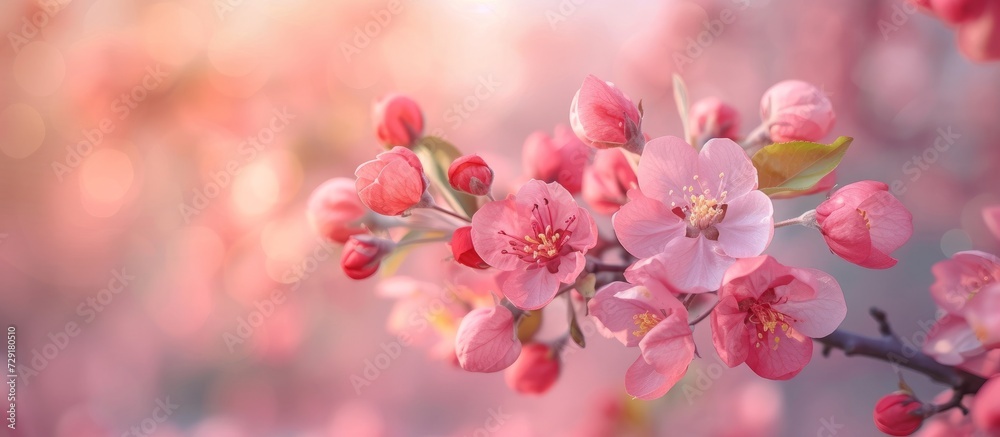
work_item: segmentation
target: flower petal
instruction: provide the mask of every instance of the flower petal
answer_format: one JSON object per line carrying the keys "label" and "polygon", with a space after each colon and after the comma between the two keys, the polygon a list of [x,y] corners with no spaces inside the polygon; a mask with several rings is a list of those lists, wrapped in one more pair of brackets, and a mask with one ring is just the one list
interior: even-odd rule
{"label": "flower petal", "polygon": [[533,268],[504,272],[497,274],[497,282],[501,285],[501,289],[505,296],[516,306],[521,309],[528,310],[540,309],[552,301],[559,288],[560,281],[545,268],[532,267]]}
{"label": "flower petal", "polygon": [[798,287],[807,288],[809,293],[782,293],[778,296],[787,298],[785,302],[772,305],[774,309],[789,317],[784,319],[798,332],[808,337],[819,338],[830,334],[840,325],[846,316],[847,308],[841,287],[832,276],[819,270],[806,268],[792,268],[796,281],[786,286],[780,288],[790,289]]}
{"label": "flower petal", "polygon": [[865,212],[871,226],[870,233],[873,247],[883,253],[888,254],[902,246],[911,236],[913,232],[912,215],[902,204],[898,199],[888,192],[882,191],[876,193],[860,204],[857,208]]}
{"label": "flower petal", "polygon": [[869,257],[871,250],[871,238],[863,217],[854,208],[841,208],[832,212],[823,225],[824,233],[824,238],[832,251],[846,260],[853,263],[860,263]]}
{"label": "flower petal", "polygon": [[716,225],[719,232],[719,243],[725,253],[731,257],[742,258],[760,255],[766,248],[770,242],[774,232],[773,219],[773,206],[771,200],[763,193],[759,191],[752,191],[746,195],[739,197],[728,203],[725,219]]}
{"label": "flower petal", "polygon": [[625,379],[626,390],[628,394],[637,398],[645,400],[651,400],[659,398],[666,394],[683,376],[686,369],[687,363],[679,374],[674,373],[667,375],[660,373],[641,356],[639,356],[626,372]]}
{"label": "flower petal", "polygon": [[520,212],[511,196],[506,199],[487,203],[475,213],[472,219],[472,239],[474,248],[486,263],[500,270],[508,271],[516,269],[519,264],[523,264],[516,255],[502,253],[510,248],[512,237],[519,238],[524,236],[527,232],[525,228],[530,219]]}
{"label": "flower petal", "polygon": [[697,151],[683,140],[677,137],[667,136],[653,139],[646,143],[639,165],[637,174],[640,188],[647,197],[657,200],[666,205],[673,201],[679,204],[684,201],[682,194],[683,188],[694,181],[693,176],[697,174],[699,162]]}
{"label": "flower petal", "polygon": [[679,216],[674,214],[663,203],[645,196],[640,190],[634,189],[628,192],[630,200],[613,217],[613,223],[616,235],[624,248],[633,255],[640,258],[647,258],[661,253],[670,241],[684,237],[686,226]]}
{"label": "flower petal", "polygon": [[691,328],[688,324],[687,312],[682,309],[672,311],[672,312],[644,335],[639,344],[643,358],[660,373],[666,375],[683,375],[694,356],[695,348]]}
{"label": "flower petal", "polygon": [[656,256],[663,258],[664,278],[676,289],[689,293],[699,293],[717,290],[720,286],[727,268],[734,262],[733,258],[723,254],[717,243],[699,236],[692,238],[685,237],[674,239],[664,248],[663,253]]}
{"label": "flower petal", "polygon": [[616,338],[625,346],[633,347],[638,345],[639,339],[631,334],[636,328],[633,318],[634,315],[644,313],[655,309],[641,301],[618,298],[619,293],[636,287],[624,282],[613,282],[599,289],[592,300],[588,303],[589,313],[596,321],[596,325],[605,337]]}
{"label": "flower petal", "polygon": [[758,187],[757,172],[745,150],[732,140],[727,138],[715,138],[708,141],[702,149],[699,158],[699,182],[702,182],[704,188],[710,189],[714,196],[726,190],[728,199],[740,198]]}
{"label": "flower petal", "polygon": [[751,346],[746,362],[751,369],[758,375],[764,378],[776,380],[787,380],[798,374],[811,360],[813,341],[791,328],[786,331],[777,330],[773,333],[765,332],[759,343]]}

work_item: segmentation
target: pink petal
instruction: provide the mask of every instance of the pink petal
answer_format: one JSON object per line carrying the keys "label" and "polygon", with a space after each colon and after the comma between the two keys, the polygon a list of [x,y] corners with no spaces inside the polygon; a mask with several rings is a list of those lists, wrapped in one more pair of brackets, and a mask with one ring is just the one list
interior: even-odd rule
{"label": "pink petal", "polygon": [[660,373],[667,375],[679,373],[683,375],[694,356],[695,347],[691,328],[688,324],[687,311],[680,309],[672,312],[644,335],[639,344],[643,358],[649,363]]}
{"label": "pink petal", "polygon": [[984,349],[969,325],[963,318],[950,315],[946,315],[937,321],[927,334],[927,339],[922,348],[924,353],[933,357],[942,364],[949,365],[957,365],[963,363],[969,358],[982,354]]}
{"label": "pink petal", "polygon": [[[381,171],[371,184],[359,190],[359,196],[370,209],[381,214],[393,216],[398,215],[417,204],[420,200],[425,188],[423,184],[423,176],[421,172],[402,159],[396,159],[388,163]],[[358,171],[366,175],[367,171],[360,167]]]}
{"label": "pink petal", "polygon": [[982,212],[985,224],[997,239],[1000,239],[1000,206],[991,206],[989,207],[985,207]]}
{"label": "pink petal", "polygon": [[570,112],[576,114],[579,119],[579,124],[584,128],[587,138],[597,141],[615,143],[623,143],[627,141],[624,122],[626,117],[637,123],[639,118],[638,111],[634,103],[617,88],[592,75],[587,75],[574,101],[576,110]]}
{"label": "pink petal", "polygon": [[[775,333],[764,332],[764,338],[760,339],[760,346],[751,346],[746,362],[749,367],[758,375],[764,378],[775,380],[787,380],[798,374],[811,360],[813,345],[812,339],[802,335],[792,328],[787,331],[776,330]],[[775,338],[780,338],[779,342],[775,343]]]}
{"label": "pink petal", "polygon": [[746,361],[749,353],[750,338],[746,324],[746,312],[739,310],[736,298],[732,295],[721,298],[720,303],[711,314],[712,339],[716,350],[723,362],[730,367],[734,367]]}
{"label": "pink petal", "polygon": [[639,186],[645,196],[657,200],[666,205],[675,202],[681,205],[684,200],[682,195],[683,187],[689,185],[694,181],[693,177],[698,171],[699,159],[697,151],[683,140],[676,137],[667,136],[653,139],[646,143],[638,168],[638,180]]}
{"label": "pink petal", "polygon": [[624,273],[625,278],[629,283],[636,284],[644,284],[656,294],[669,294],[676,300],[673,296],[683,292],[670,283],[665,273],[665,264],[672,262],[668,257],[662,256],[653,256],[653,257],[641,259],[628,268]]}
{"label": "pink petal", "polygon": [[624,345],[631,347],[638,346],[639,339],[631,334],[636,328],[633,318],[634,315],[656,310],[641,301],[629,299],[623,299],[616,296],[619,293],[636,287],[625,282],[613,282],[599,289],[594,297],[588,304],[589,312],[596,320],[596,325],[605,337],[613,337],[617,339]]}
{"label": "pink petal", "polygon": [[629,191],[630,201],[624,205],[613,217],[613,223],[616,235],[624,248],[633,255],[640,258],[647,258],[663,252],[670,241],[680,238],[684,238],[686,226],[678,216],[674,214],[663,203],[645,196],[641,191],[634,189]]}
{"label": "pink petal", "polygon": [[837,190],[830,198],[822,203],[816,208],[817,214],[822,215],[830,215],[834,211],[841,208],[846,208],[852,210],[856,209],[862,202],[875,193],[881,191],[888,191],[888,185],[881,182],[869,180],[865,180],[850,184]]}
{"label": "pink petal", "polygon": [[514,332],[514,321],[512,313],[502,305],[489,308],[479,308],[472,311],[463,318],[456,335],[455,348],[456,355],[462,368],[469,371],[478,372],[496,372],[509,366],[516,360],[520,353],[521,345]]}
{"label": "pink petal", "polygon": [[[778,298],[787,297],[787,301],[772,306],[773,308],[789,317],[785,320],[798,332],[808,337],[819,338],[830,334],[840,325],[846,316],[847,309],[842,290],[838,283],[831,275],[816,269],[800,268],[794,268],[793,272],[798,280],[796,285],[800,285],[809,289],[810,293],[797,293],[779,294]],[[784,288],[792,288],[794,284],[790,284]]]}
{"label": "pink petal", "polygon": [[[790,268],[779,263],[772,257],[767,255],[737,259],[727,270],[724,277],[721,293],[732,294],[739,299],[750,297],[757,298],[773,284],[776,278],[788,276],[791,272]],[[727,286],[732,283],[740,285],[732,287]]]}
{"label": "pink petal", "polygon": [[569,245],[575,250],[586,251],[595,246],[597,241],[597,232],[595,223],[587,211],[579,206],[571,194],[562,186],[556,182],[548,183],[537,180],[531,180],[523,185],[515,197],[520,209],[528,212],[527,220],[523,223],[530,223],[530,211],[537,206],[539,214],[544,216],[550,222],[559,226],[563,226],[572,220],[572,224],[568,229],[573,232],[569,237]]}
{"label": "pink petal", "polygon": [[961,315],[963,309],[972,295],[979,291],[984,284],[1000,281],[1000,259],[991,254],[979,251],[963,251],[955,254],[949,259],[938,262],[931,268],[936,280],[930,287],[931,294],[938,306],[952,314]]}
{"label": "pink petal", "polygon": [[570,284],[575,282],[577,278],[586,266],[586,259],[584,254],[580,252],[572,252],[559,258],[559,266],[555,276],[560,282]]}
{"label": "pink petal", "polygon": [[990,349],[1000,347],[1000,284],[994,283],[985,287],[970,299],[965,309],[965,317],[977,338],[985,348]]}
{"label": "pink petal", "polygon": [[512,197],[507,199],[487,203],[475,213],[472,219],[472,239],[474,248],[486,263],[498,269],[507,271],[513,270],[523,263],[514,255],[501,253],[510,248],[511,238],[500,233],[505,232],[514,237],[519,238],[526,234],[525,225],[530,219],[521,213]]}
{"label": "pink petal", "polygon": [[909,239],[913,232],[912,215],[892,194],[883,191],[876,193],[860,204],[857,209],[867,212],[867,217],[871,225],[870,232],[872,245],[882,253],[888,254],[899,248]]}
{"label": "pink petal", "polygon": [[825,240],[832,251],[846,260],[853,263],[858,263],[867,259],[870,255],[872,246],[869,231],[862,217],[854,208],[842,208],[833,212],[825,221],[822,226]]}
{"label": "pink petal", "polygon": [[672,374],[666,375],[660,373],[641,356],[639,356],[626,372],[625,379],[626,390],[628,394],[637,398],[645,400],[651,400],[659,398],[666,394],[684,375],[684,370],[678,374]]}
{"label": "pink petal", "polygon": [[734,199],[743,196],[758,187],[757,172],[746,152],[737,143],[727,138],[716,138],[708,141],[700,152],[698,174],[705,188],[711,189],[713,195],[726,191],[729,199]]}
{"label": "pink petal", "polygon": [[734,259],[722,253],[717,242],[713,242],[699,236],[694,238],[676,238],[669,243],[658,257],[665,257],[663,264],[664,268],[664,276],[673,287],[688,293],[699,293],[717,290],[720,286],[727,268],[733,263]]}
{"label": "pink petal", "polygon": [[522,309],[529,310],[540,309],[552,301],[559,288],[560,282],[546,268],[533,268],[503,272],[497,275],[497,281],[500,285],[503,293],[514,305]]}
{"label": "pink petal", "polygon": [[718,241],[724,252],[731,257],[740,258],[756,256],[761,254],[770,242],[773,235],[773,206],[771,200],[763,193],[759,191],[753,191],[743,196],[739,197],[728,203],[725,218],[715,226],[719,231]]}

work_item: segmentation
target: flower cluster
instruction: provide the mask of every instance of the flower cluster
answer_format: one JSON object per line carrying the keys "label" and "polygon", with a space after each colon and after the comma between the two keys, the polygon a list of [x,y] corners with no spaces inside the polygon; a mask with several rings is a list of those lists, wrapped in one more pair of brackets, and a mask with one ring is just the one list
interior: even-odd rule
{"label": "flower cluster", "polygon": [[[504,372],[507,385],[523,394],[541,394],[553,387],[561,372],[567,347],[587,345],[580,324],[593,323],[601,334],[639,352],[624,377],[626,392],[637,399],[656,399],[666,394],[684,375],[698,353],[693,334],[699,323],[707,319],[715,352],[729,368],[744,364],[763,379],[786,380],[799,374],[812,358],[814,340],[830,345],[848,309],[840,284],[827,272],[786,263],[766,253],[778,227],[800,225],[813,229],[833,254],[861,267],[886,270],[898,262],[891,254],[905,244],[913,232],[912,215],[882,182],[862,180],[834,190],[837,167],[851,142],[846,136],[824,145],[836,119],[830,99],[817,87],[801,81],[782,81],[761,96],[761,124],[742,137],[739,111],[713,96],[691,105],[681,101],[685,135],[652,138],[643,132],[643,109],[616,85],[588,75],[570,104],[569,125],[528,135],[524,145],[524,174],[507,180],[522,182],[514,193],[494,193],[495,172],[480,155],[464,155],[443,139],[423,135],[424,120],[418,105],[410,98],[395,94],[376,104],[376,135],[387,150],[357,168],[355,184],[338,177],[318,187],[309,203],[309,220],[320,235],[344,245],[341,264],[347,275],[358,280],[375,275],[384,259],[414,245],[448,243],[443,286],[393,275],[382,280],[382,295],[398,300],[389,329],[402,336],[432,325],[435,333],[421,341],[438,357],[471,372]],[[932,294],[945,313],[929,336],[925,352],[942,363],[987,377],[996,373],[1000,325],[1000,259],[982,252],[963,252],[935,266]],[[876,427],[894,436],[911,434],[930,416],[947,408],[920,402],[910,391],[886,396],[875,408]],[[827,192],[827,197],[796,218],[775,221],[774,200]],[[561,334],[543,333],[540,324],[560,311],[568,315]],[[998,409],[984,406],[974,419],[982,430],[997,426]],[[988,225],[1000,228],[997,209],[986,213]],[[599,233],[598,222],[610,220],[610,234]]]}

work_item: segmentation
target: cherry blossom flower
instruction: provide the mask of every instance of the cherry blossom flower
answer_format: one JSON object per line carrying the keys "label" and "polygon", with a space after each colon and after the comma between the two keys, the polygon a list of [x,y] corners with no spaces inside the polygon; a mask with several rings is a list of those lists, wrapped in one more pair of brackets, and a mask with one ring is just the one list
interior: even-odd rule
{"label": "cherry blossom flower", "polygon": [[825,94],[818,88],[806,82],[795,80],[787,80],[775,84],[764,93],[761,102],[761,117],[773,142],[803,141],[818,141],[828,134],[836,119],[832,104]]}
{"label": "cherry blossom flower", "polygon": [[977,251],[965,251],[956,253],[949,259],[937,262],[931,269],[936,281],[930,287],[931,295],[939,307],[951,314],[960,316],[964,314],[963,310],[970,299],[986,285],[1000,281],[1000,258],[988,253]]}
{"label": "cherry blossom flower", "polygon": [[985,350],[982,344],[976,337],[971,327],[963,317],[946,313],[934,323],[927,333],[927,338],[922,348],[924,353],[931,356],[940,363],[948,365],[957,365],[962,364],[983,354]]}
{"label": "cherry blossom flower", "polygon": [[378,154],[374,160],[361,164],[355,172],[357,192],[362,202],[370,209],[380,214],[391,216],[405,215],[413,208],[429,206],[434,202],[427,190],[428,181],[418,157],[406,147],[395,147],[389,151]]}
{"label": "cherry blossom flower", "polygon": [[973,333],[986,350],[1000,347],[1000,283],[992,283],[983,287],[981,291],[972,296],[965,308],[965,317]]}
{"label": "cherry blossom flower", "polygon": [[546,182],[557,182],[565,188],[572,194],[576,194],[580,192],[584,170],[590,158],[592,149],[579,140],[566,125],[556,125],[553,137],[542,131],[535,132],[528,136],[524,142],[522,156],[522,163],[526,176],[530,179],[536,179]]}
{"label": "cherry blossom flower", "polygon": [[583,198],[595,211],[605,214],[612,214],[618,211],[628,200],[627,191],[638,186],[638,179],[628,160],[622,151],[617,149],[597,151],[592,165],[587,167],[583,175],[582,194]]}
{"label": "cherry blossom flower", "polygon": [[645,140],[641,130],[642,113],[629,97],[611,83],[602,80],[593,75],[588,75],[572,101],[570,112],[571,125],[578,138],[589,146],[601,149],[616,147],[621,147],[634,153],[641,153]]}
{"label": "cherry blossom flower", "polygon": [[381,260],[395,249],[396,245],[393,241],[365,234],[351,236],[346,243],[342,252],[341,267],[347,276],[353,279],[364,279],[370,277],[378,270]]}
{"label": "cherry blossom flower", "polygon": [[315,189],[308,200],[307,209],[307,217],[312,228],[320,236],[329,240],[343,244],[350,236],[367,232],[363,222],[368,212],[358,196],[354,181],[348,178],[340,177],[328,180]]}
{"label": "cherry blossom flower", "polygon": [[984,221],[988,228],[998,240],[1000,237],[1000,206],[990,206],[984,208],[982,211]]}
{"label": "cherry blossom flower", "polygon": [[596,225],[587,211],[578,205],[569,193],[561,185],[533,180],[526,183],[517,193],[503,200],[487,203],[472,217],[472,239],[475,250],[489,265],[503,271],[497,278],[503,293],[516,306],[523,309],[538,309],[549,303],[557,293],[560,283],[573,283],[586,265],[585,253],[596,245],[597,235]]}
{"label": "cherry blossom flower", "polygon": [[379,142],[387,147],[400,146],[411,148],[420,137],[424,129],[424,119],[422,111],[418,103],[408,96],[397,94],[391,94],[376,102],[373,117],[375,122],[376,136]]}
{"label": "cherry blossom flower", "polygon": [[540,343],[532,343],[523,347],[520,355],[515,363],[505,370],[505,381],[509,387],[519,393],[528,394],[541,394],[547,392],[559,377],[561,365],[558,351],[546,344]]}
{"label": "cherry blossom flower", "polygon": [[640,355],[626,372],[626,391],[632,396],[647,400],[660,398],[683,377],[694,356],[695,347],[686,309],[676,297],[656,282],[637,286],[622,282],[614,282],[601,288],[589,303],[590,314],[597,320],[597,326],[606,337],[615,338],[628,347],[639,347]]}
{"label": "cherry blossom flower", "polygon": [[921,427],[924,418],[921,414],[914,414],[923,405],[909,393],[897,392],[882,397],[876,404],[873,413],[873,417],[877,428],[884,433],[894,436],[909,436]]}
{"label": "cherry blossom flower", "polygon": [[455,230],[449,244],[455,261],[466,266],[478,269],[483,269],[489,267],[475,250],[472,240],[472,226],[465,226]]}
{"label": "cherry blossom flower", "polygon": [[691,106],[689,120],[689,129],[694,138],[727,138],[736,140],[739,136],[741,118],[739,112],[733,107],[717,98],[712,97],[699,100]]}
{"label": "cherry blossom flower", "polygon": [[811,338],[823,337],[833,332],[846,316],[846,306],[840,286],[833,277],[819,270],[784,266],[771,257],[766,255],[738,260],[726,273],[723,285],[719,292],[719,303],[711,315],[713,342],[721,358],[728,366],[733,367],[745,362],[755,373],[764,378],[779,380],[790,379],[800,372],[811,359],[813,346]]}
{"label": "cherry blossom flower", "polygon": [[493,171],[479,155],[466,155],[455,160],[450,166],[448,170],[448,176],[449,184],[455,189],[470,194],[481,196],[487,195],[490,191],[494,176]]}
{"label": "cherry blossom flower", "polygon": [[890,268],[898,262],[888,254],[899,248],[909,239],[913,232],[912,215],[888,190],[888,186],[882,182],[872,181],[862,181],[850,184],[838,190],[829,198],[816,208],[816,219],[825,240],[832,251],[843,259],[863,267],[877,269]]}
{"label": "cherry blossom flower", "polygon": [[677,137],[662,137],[649,141],[638,168],[638,188],[628,192],[630,200],[614,217],[614,228],[623,247],[637,258],[666,257],[670,261],[662,263],[666,277],[680,290],[693,293],[717,290],[725,271],[736,258],[760,255],[769,243],[773,234],[773,208],[770,199],[757,189],[757,172],[741,147],[729,139],[711,139],[700,153]]}
{"label": "cherry blossom flower", "polygon": [[502,305],[498,305],[488,308],[477,308],[466,315],[459,326],[455,341],[455,350],[460,366],[467,371],[488,373],[500,371],[513,364],[520,354],[522,347],[521,343],[516,334],[516,317],[508,308]]}
{"label": "cherry blossom flower", "polygon": [[972,421],[980,430],[991,435],[996,435],[1000,434],[1000,376],[994,376],[983,385],[974,398],[971,410]]}

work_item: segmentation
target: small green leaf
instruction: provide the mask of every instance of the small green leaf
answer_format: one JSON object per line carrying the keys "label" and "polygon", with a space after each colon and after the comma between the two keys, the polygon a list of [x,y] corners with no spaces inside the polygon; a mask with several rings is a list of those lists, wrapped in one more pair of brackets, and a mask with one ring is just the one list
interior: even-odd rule
{"label": "small green leaf", "polygon": [[579,326],[577,321],[575,308],[571,294],[572,293],[566,292],[567,302],[567,307],[569,326],[569,332],[570,336],[576,344],[582,348],[585,348],[586,343],[584,334]]}
{"label": "small green leaf", "polygon": [[447,174],[448,169],[453,161],[461,156],[460,150],[445,140],[434,136],[425,136],[414,146],[413,151],[417,154],[431,183],[441,197],[445,199],[449,206],[457,212],[471,218],[478,208],[477,197],[454,190],[450,185]]}
{"label": "small green leaf", "polygon": [[674,73],[672,77],[673,85],[673,95],[682,124],[683,128],[685,141],[693,144],[695,140],[691,136],[689,130],[689,109],[690,107],[687,87],[680,75]]}
{"label": "small green leaf", "polygon": [[773,144],[766,146],[753,155],[752,162],[758,173],[759,189],[767,195],[807,190],[812,187],[839,165],[853,139],[849,137],[840,137],[831,145],[800,141]]}

